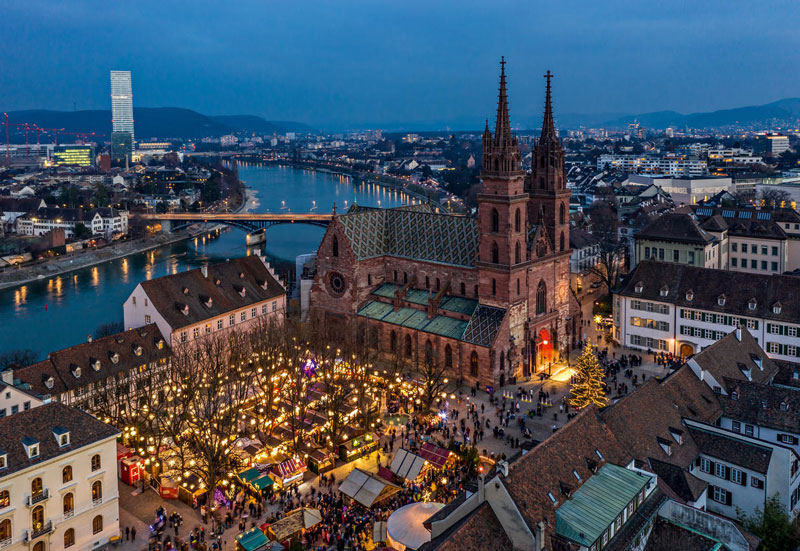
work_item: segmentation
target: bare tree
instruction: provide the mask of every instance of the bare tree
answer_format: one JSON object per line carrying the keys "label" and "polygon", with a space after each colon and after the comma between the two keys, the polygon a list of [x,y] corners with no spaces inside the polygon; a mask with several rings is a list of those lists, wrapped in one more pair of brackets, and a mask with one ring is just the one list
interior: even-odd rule
{"label": "bare tree", "polygon": [[620,242],[618,231],[619,224],[617,214],[607,203],[597,201],[590,206],[591,234],[597,239],[598,251],[598,260],[596,264],[589,268],[588,272],[594,275],[599,279],[609,292],[617,285],[624,266],[625,246]]}
{"label": "bare tree", "polygon": [[446,388],[449,381],[446,376],[448,369],[444,362],[439,361],[438,354],[431,341],[426,341],[423,361],[421,363],[419,370],[421,378],[421,398],[424,407],[424,411],[428,411],[436,400],[439,399]]}
{"label": "bare tree", "polygon": [[792,201],[791,196],[787,191],[776,188],[768,187],[762,187],[758,196],[758,201],[761,206],[775,208],[781,208]]}

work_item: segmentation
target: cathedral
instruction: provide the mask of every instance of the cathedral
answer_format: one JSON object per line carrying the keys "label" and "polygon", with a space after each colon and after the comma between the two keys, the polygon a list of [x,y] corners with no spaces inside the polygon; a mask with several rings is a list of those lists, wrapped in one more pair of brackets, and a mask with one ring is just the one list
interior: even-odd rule
{"label": "cathedral", "polygon": [[529,174],[522,169],[520,149],[510,124],[504,59],[502,63],[494,134],[487,123],[482,138],[482,189],[478,196],[477,217],[438,213],[428,204],[385,209],[353,206],[345,213],[335,214],[317,251],[317,269],[311,293],[311,309],[334,323],[355,317],[369,325],[369,342],[384,358],[401,357],[411,365],[440,361],[459,382],[501,387],[513,377],[528,377],[544,372],[578,340],[580,310],[569,288],[569,198],[564,169],[564,152],[554,126],[551,99],[551,73],[547,72],[544,115],[541,134],[535,146]]}

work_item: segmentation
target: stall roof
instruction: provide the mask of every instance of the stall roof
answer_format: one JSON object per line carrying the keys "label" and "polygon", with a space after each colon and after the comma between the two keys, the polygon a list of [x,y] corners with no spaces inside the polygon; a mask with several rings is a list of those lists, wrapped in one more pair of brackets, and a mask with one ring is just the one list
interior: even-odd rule
{"label": "stall roof", "polygon": [[283,461],[274,467],[273,471],[284,479],[292,476],[297,472],[306,470],[306,466],[303,461],[299,459],[290,458],[284,461]]}
{"label": "stall roof", "polygon": [[260,477],[261,475],[260,471],[257,468],[253,467],[240,472],[237,475],[241,481],[245,483],[249,483],[254,480]]}
{"label": "stall roof", "polygon": [[419,455],[429,462],[438,469],[441,469],[446,463],[449,457],[450,453],[447,449],[425,442],[420,450]]}
{"label": "stall roof", "polygon": [[399,487],[377,476],[357,468],[355,468],[341,484],[338,490],[342,493],[368,508],[400,491]]}
{"label": "stall roof", "polygon": [[297,509],[289,513],[283,518],[270,525],[269,528],[275,540],[281,542],[289,539],[303,530],[310,528],[321,522],[322,518],[320,511],[312,508]]}
{"label": "stall roof", "polygon": [[401,447],[393,458],[390,468],[392,472],[401,477],[408,480],[413,480],[418,477],[425,463],[425,459]]}
{"label": "stall roof", "polygon": [[267,548],[270,543],[269,539],[266,536],[258,527],[254,527],[237,535],[236,540],[237,544],[246,551],[255,551]]}
{"label": "stall roof", "polygon": [[263,475],[258,478],[251,481],[250,485],[258,491],[260,491],[270,486],[274,483],[273,479],[268,475]]}
{"label": "stall roof", "polygon": [[373,542],[378,543],[386,543],[387,539],[387,525],[385,521],[376,521],[373,525]]}

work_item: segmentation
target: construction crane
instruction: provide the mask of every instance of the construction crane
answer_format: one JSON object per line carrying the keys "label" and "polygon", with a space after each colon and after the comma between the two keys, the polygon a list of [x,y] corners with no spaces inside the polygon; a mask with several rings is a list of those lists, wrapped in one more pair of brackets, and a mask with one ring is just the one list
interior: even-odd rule
{"label": "construction crane", "polygon": [[34,124],[34,128],[37,134],[37,146],[40,145],[40,135],[42,132],[49,133],[53,134],[54,138],[54,145],[58,145],[58,134],[64,131],[64,128],[45,128],[39,127]]}
{"label": "construction crane", "polygon": [[10,126],[25,127],[26,151],[26,157],[30,157],[29,130],[34,128],[35,126],[28,123],[9,123],[7,113],[4,113],[4,121],[3,123],[6,127],[6,164],[10,167],[10,141],[9,130]]}
{"label": "construction crane", "polygon": [[94,132],[89,133],[75,132],[67,132],[59,131],[60,134],[67,135],[72,135],[76,136],[81,143],[86,144],[88,138],[95,137],[104,137],[104,134],[98,134]]}

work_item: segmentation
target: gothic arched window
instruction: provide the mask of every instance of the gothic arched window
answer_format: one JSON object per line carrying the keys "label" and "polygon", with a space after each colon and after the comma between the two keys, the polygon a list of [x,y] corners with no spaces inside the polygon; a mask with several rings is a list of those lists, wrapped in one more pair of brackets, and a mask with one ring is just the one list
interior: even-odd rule
{"label": "gothic arched window", "polygon": [[473,351],[470,358],[470,376],[477,378],[479,371],[478,362],[478,357],[477,352]]}
{"label": "gothic arched window", "polygon": [[520,247],[520,243],[518,241],[515,245],[515,264],[519,264],[521,261]]}
{"label": "gothic arched window", "polygon": [[466,287],[464,282],[461,282],[460,287],[462,297],[466,295]]}
{"label": "gothic arched window", "polygon": [[499,214],[497,210],[493,208],[492,211],[491,216],[492,232],[496,233],[499,232]]}
{"label": "gothic arched window", "polygon": [[521,229],[521,213],[519,208],[517,208],[515,214],[515,231],[520,233]]}
{"label": "gothic arched window", "polygon": [[333,257],[338,257],[339,255],[339,248],[338,237],[334,235],[333,237],[332,244],[332,253]]}
{"label": "gothic arched window", "polygon": [[445,367],[449,369],[453,367],[453,360],[452,349],[450,345],[448,344],[445,348],[444,354],[445,358]]}
{"label": "gothic arched window", "polygon": [[499,248],[496,242],[495,241],[492,245],[491,252],[492,263],[496,263],[495,264],[499,263]]}
{"label": "gothic arched window", "polygon": [[505,355],[504,351],[501,351],[500,358],[500,369],[503,370],[505,369]]}
{"label": "gothic arched window", "polygon": [[560,203],[559,216],[559,223],[564,225],[565,221],[565,208],[564,203]]}
{"label": "gothic arched window", "polygon": [[538,285],[537,289],[536,298],[536,314],[538,315],[546,313],[547,309],[547,297],[546,295],[547,293],[545,281],[541,280]]}
{"label": "gothic arched window", "polygon": [[560,250],[563,251],[565,248],[565,235],[563,231],[562,231],[560,235],[560,239],[559,242],[560,246]]}
{"label": "gothic arched window", "polygon": [[427,339],[425,346],[425,360],[426,366],[431,367],[433,364],[433,349],[431,341]]}
{"label": "gothic arched window", "polygon": [[391,352],[397,352],[397,335],[396,331],[392,330],[390,337],[390,348]]}
{"label": "gothic arched window", "polygon": [[492,279],[492,296],[496,296],[496,279]]}
{"label": "gothic arched window", "polygon": [[411,358],[413,350],[412,347],[412,340],[410,334],[406,334],[405,339],[405,355],[407,358]]}

